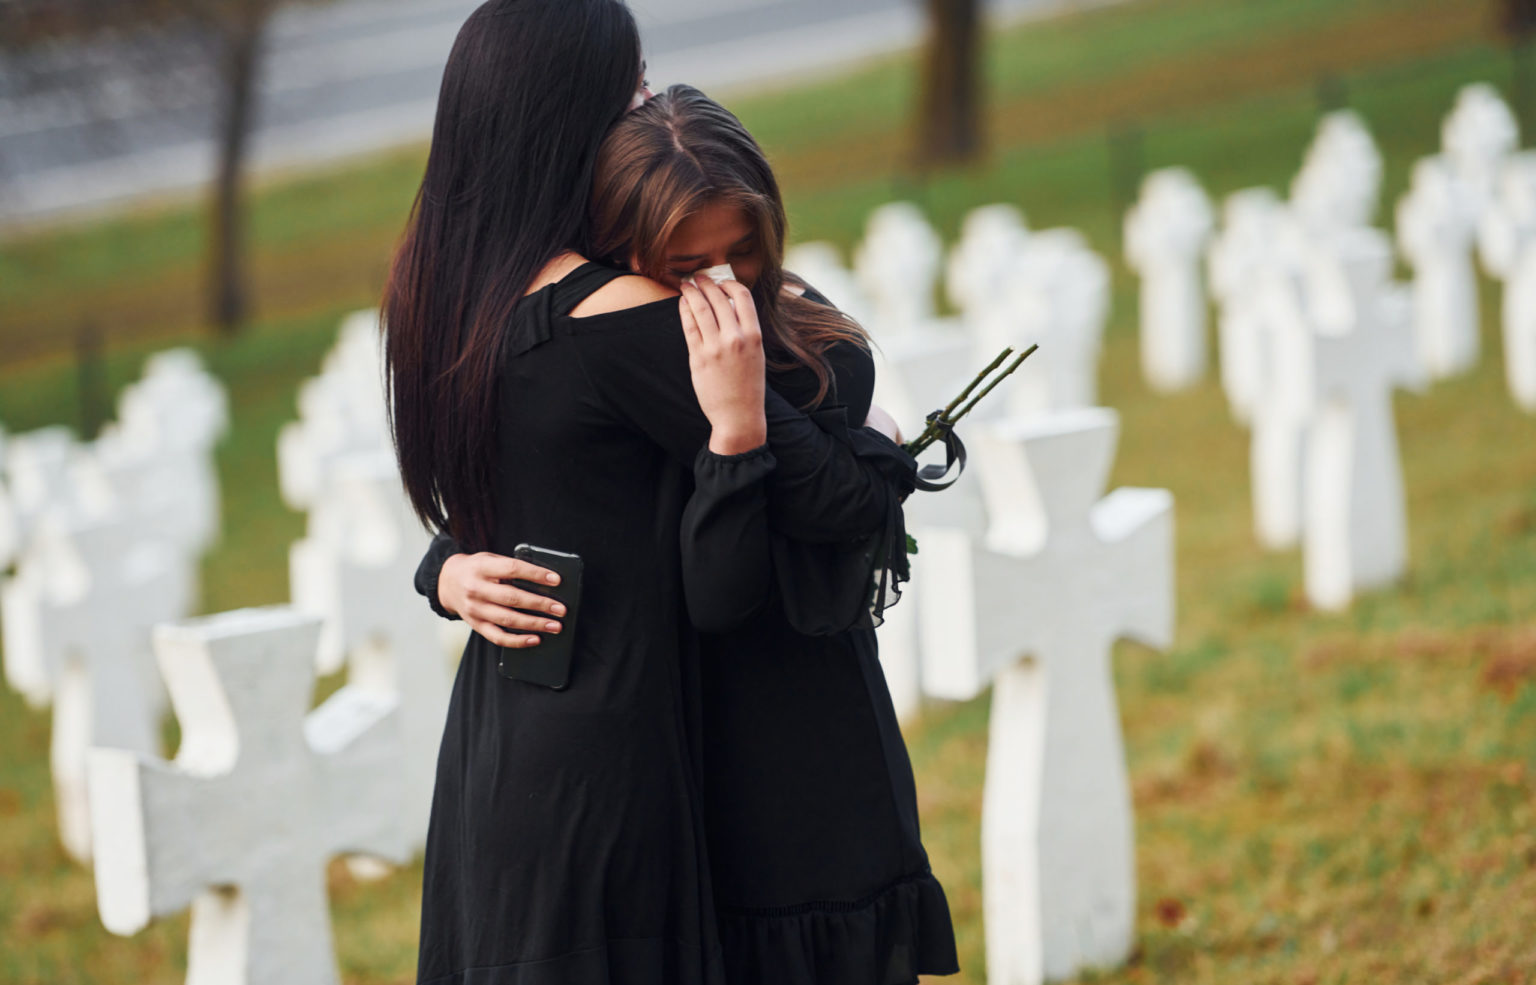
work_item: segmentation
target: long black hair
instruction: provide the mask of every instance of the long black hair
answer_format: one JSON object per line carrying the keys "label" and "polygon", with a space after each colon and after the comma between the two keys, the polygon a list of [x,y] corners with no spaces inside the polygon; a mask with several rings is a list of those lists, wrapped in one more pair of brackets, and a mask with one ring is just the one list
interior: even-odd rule
{"label": "long black hair", "polygon": [[406,490],[421,520],[473,549],[488,548],[494,523],[492,481],[496,434],[496,376],[504,325],[540,270],[564,251],[586,252],[587,209],[598,151],[605,133],[627,108],[641,77],[639,29],[623,0],[489,0],[472,13],[457,35],[442,81],[427,167],[403,240],[395,253],[382,303],[392,431]]}

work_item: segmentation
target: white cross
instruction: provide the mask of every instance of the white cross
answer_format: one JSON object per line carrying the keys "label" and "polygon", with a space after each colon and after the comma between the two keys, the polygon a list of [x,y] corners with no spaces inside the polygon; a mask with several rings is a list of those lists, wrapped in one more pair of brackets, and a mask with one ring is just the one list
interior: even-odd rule
{"label": "white cross", "polygon": [[89,765],[99,911],[108,931],[131,936],[155,917],[192,907],[188,985],[285,985],[296,982],[334,985],[337,981],[326,892],[326,863],[332,855],[358,852],[403,862],[407,853],[398,797],[399,724],[393,700],[346,686],[307,716],[313,689],[317,621],[287,608],[242,610],[157,629],[156,651],[182,727],[182,746],[174,764],[115,750],[93,750]]}
{"label": "white cross", "polygon": [[1218,333],[1219,377],[1234,418],[1245,425],[1251,422],[1267,368],[1264,357],[1264,312],[1261,304],[1263,279],[1277,265],[1282,263],[1279,229],[1287,219],[1284,205],[1272,189],[1263,187],[1240,190],[1226,198],[1223,208],[1223,228],[1211,244],[1207,257],[1211,291],[1219,306]]}
{"label": "white cross", "polygon": [[1110,664],[1112,644],[1125,637],[1163,648],[1171,644],[1174,606],[1173,501],[1166,490],[1120,489],[1101,499],[1114,454],[1119,418],[1109,409],[1088,409],[982,429],[974,436],[993,525],[984,545],[961,531],[927,535],[922,561],[929,569],[922,601],[928,691],[961,700],[994,683],[982,825],[988,980],[996,985],[1028,985],[1123,961],[1132,948],[1135,911],[1134,833],[1129,789]]}
{"label": "white cross", "polygon": [[970,211],[962,222],[960,238],[952,250],[946,263],[946,291],[953,305],[968,316],[996,295],[1015,258],[1029,242],[1030,234],[1023,212],[1012,205],[999,203],[979,207]]}
{"label": "white cross", "polygon": [[349,685],[398,700],[402,737],[402,806],[413,847],[424,848],[439,746],[451,688],[451,673],[437,619],[420,601],[413,588],[414,571],[430,540],[404,494],[393,452],[353,455],[335,463],[329,508],[345,520],[334,545],[305,542],[318,551],[326,570],[316,573],[329,585],[317,598],[304,596],[296,585],[294,604],[333,623],[337,648],[350,659]]}
{"label": "white cross", "polygon": [[1502,325],[1507,383],[1517,405],[1529,413],[1536,413],[1536,151],[1512,155],[1501,176],[1494,205],[1485,211],[1479,230],[1479,244],[1485,267],[1504,282]]}
{"label": "white cross", "polygon": [[1182,390],[1199,382],[1207,368],[1206,299],[1202,283],[1201,258],[1215,220],[1208,197],[1191,173],[1179,167],[1153,172],[1144,180],[1140,201],[1126,214],[1124,232],[1126,262],[1141,276],[1141,358],[1144,377],[1153,389],[1164,392]]}
{"label": "white cross", "polygon": [[1107,264],[1075,229],[1052,229],[1035,233],[1014,252],[992,292],[967,312],[967,322],[973,326],[979,356],[989,358],[1009,345],[1019,352],[1036,343],[1041,350],[1023,364],[989,400],[1003,399],[992,409],[1023,418],[1050,411],[1096,406],[1098,363],[1110,307],[1110,272]]}
{"label": "white cross", "polygon": [[786,251],[784,263],[785,269],[799,276],[838,309],[862,326],[868,328],[872,319],[872,309],[854,275],[843,263],[841,254],[834,244],[818,241],[796,245]]}
{"label": "white cross", "polygon": [[1314,363],[1315,305],[1314,277],[1309,275],[1316,244],[1297,223],[1283,223],[1277,232],[1282,244],[1274,260],[1258,271],[1253,285],[1257,360],[1262,369],[1256,376],[1251,421],[1250,461],[1251,491],[1256,535],[1261,545],[1270,550],[1287,550],[1300,544],[1303,527],[1303,475],[1308,433],[1315,411]]}
{"label": "white cross", "polygon": [[285,502],[294,510],[309,510],[326,492],[331,463],[349,454],[393,448],[389,434],[377,310],[358,311],[344,319],[337,342],[327,356],[320,375],[303,381],[297,398],[301,420],[284,425],[278,437],[279,488]]}
{"label": "white cross", "polygon": [[121,498],[142,515],[146,523],[196,556],[215,544],[219,533],[221,509],[218,475],[212,454],[215,445],[228,429],[228,400],[222,383],[203,368],[200,358],[190,348],[158,352],[147,361],[143,376],[124,390],[118,401],[118,421],[105,430],[96,443],[96,452]]}
{"label": "white cross", "polygon": [[895,338],[926,325],[934,317],[937,288],[943,249],[941,240],[919,208],[908,202],[893,202],[872,211],[867,224],[865,238],[855,253],[854,269],[863,291],[873,304],[873,323],[866,326],[881,339]]}
{"label": "white cross", "polygon": [[5,481],[8,441],[4,428],[0,425],[0,572],[13,565],[20,543],[20,528],[18,512]]}
{"label": "white cross", "polygon": [[1348,229],[1371,225],[1378,209],[1384,168],[1383,158],[1363,118],[1353,110],[1338,110],[1323,117],[1290,190],[1290,203],[1300,221],[1312,234],[1326,234],[1336,229]]}
{"label": "white cross", "polygon": [[80,861],[90,860],[91,840],[85,783],[86,750],[95,745],[148,754],[157,752],[165,696],[152,662],[149,633],[156,622],[185,616],[196,572],[170,544],[143,539],[131,517],[71,526],[53,514],[45,518],[16,575],[0,589],[7,675],[34,705],[53,703],[51,761],[61,839],[70,855]]}
{"label": "white cross", "polygon": [[1313,341],[1316,408],[1308,443],[1305,485],[1305,582],[1308,599],[1321,609],[1345,609],[1357,591],[1384,586],[1400,578],[1407,565],[1407,530],[1405,496],[1392,402],[1394,390],[1422,385],[1421,371],[1413,356],[1408,297],[1391,282],[1391,251],[1382,234],[1364,229],[1353,235],[1336,239],[1325,261],[1337,286],[1320,293],[1333,301],[1319,307],[1319,329]]}
{"label": "white cross", "polygon": [[1448,163],[1473,200],[1476,211],[1481,215],[1493,204],[1499,176],[1507,159],[1520,145],[1519,125],[1515,115],[1496,88],[1486,83],[1475,83],[1463,87],[1458,94],[1455,106],[1442,124],[1442,146]]}
{"label": "white cross", "polygon": [[[947,405],[987,362],[978,358],[970,339],[956,327],[931,323],[926,329],[914,331],[882,344],[875,352],[876,371],[874,402],[889,412],[899,423],[905,439],[912,440],[924,429],[927,414]],[[914,557],[904,599],[885,614],[885,622],[878,631],[881,663],[899,720],[908,721],[917,715],[921,705],[921,653],[918,602],[925,590],[925,565]],[[906,530],[918,543],[921,555],[930,528],[955,525],[979,531],[985,522],[979,489],[973,476],[963,475],[953,487],[938,493],[914,492],[904,503]],[[989,406],[983,403],[969,421],[985,419]]]}
{"label": "white cross", "polygon": [[1476,365],[1480,355],[1480,314],[1476,274],[1473,262],[1473,244],[1480,211],[1471,187],[1456,176],[1443,156],[1420,159],[1413,169],[1411,188],[1399,202],[1397,213],[1397,234],[1401,251],[1414,269],[1414,331],[1419,361],[1432,380],[1464,373]]}
{"label": "white cross", "polygon": [[68,428],[60,425],[9,436],[7,440],[5,472],[13,513],[15,537],[13,557],[25,553],[32,534],[44,514],[62,510],[67,517],[81,520],[105,517],[112,508],[112,494],[102,483],[99,470],[87,471],[86,449]]}

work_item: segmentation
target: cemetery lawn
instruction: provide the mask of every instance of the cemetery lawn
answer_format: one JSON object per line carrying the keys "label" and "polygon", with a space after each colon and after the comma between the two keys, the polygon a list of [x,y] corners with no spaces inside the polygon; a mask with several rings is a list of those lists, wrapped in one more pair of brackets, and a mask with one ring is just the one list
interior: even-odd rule
{"label": "cemetery lawn", "polygon": [[[1436,148],[1439,122],[1461,83],[1487,79],[1509,89],[1510,59],[1488,40],[1492,4],[1477,0],[1145,0],[1014,31],[993,45],[993,152],[986,164],[917,184],[900,166],[912,61],[896,57],[851,77],[740,103],[782,170],[798,237],[852,242],[869,208],[898,195],[920,200],[951,238],[966,208],[999,199],[1021,203],[1036,226],[1074,224],[1116,261],[1116,306],[1102,365],[1102,393],[1124,423],[1113,484],[1169,487],[1178,499],[1179,642],[1169,654],[1123,645],[1114,664],[1137,811],[1141,946],[1130,965],[1084,981],[1317,985],[1350,982],[1536,983],[1536,527],[1536,418],[1520,416],[1503,386],[1495,290],[1485,290],[1484,363],[1474,374],[1396,402],[1409,498],[1412,568],[1408,582],[1333,617],[1310,612],[1302,600],[1300,556],[1261,554],[1250,532],[1246,432],[1231,423],[1214,381],[1179,397],[1153,397],[1140,382],[1135,348],[1135,285],[1118,260],[1118,213],[1107,133],[1137,120],[1146,167],[1186,164],[1215,192],[1289,181],[1315,122],[1317,76],[1338,73],[1387,154],[1389,202],[1402,192],[1411,160]],[[371,300],[421,167],[419,152],[263,190],[254,217],[265,317],[232,343],[198,343],[230,388],[234,431],[219,452],[225,509],[223,542],[203,570],[208,611],[286,599],[286,550],[304,524],[277,499],[274,445],[279,424],[293,417],[296,383],[316,371],[342,314]],[[190,338],[200,233],[190,212],[172,211],[0,244],[0,421],[13,431],[78,417],[73,369],[54,355],[88,311],[111,312],[107,382],[120,387],[154,347]],[[98,925],[92,882],[57,847],[48,774],[48,717],[3,691],[0,715],[0,983],[178,983],[184,971],[186,918],[167,920],[134,939],[113,938]],[[963,705],[934,705],[909,734],[928,848],[955,911],[965,983],[984,982],[978,823],[988,715],[986,697]],[[419,866],[369,885],[332,866],[335,924],[345,981],[371,985],[413,981]]]}

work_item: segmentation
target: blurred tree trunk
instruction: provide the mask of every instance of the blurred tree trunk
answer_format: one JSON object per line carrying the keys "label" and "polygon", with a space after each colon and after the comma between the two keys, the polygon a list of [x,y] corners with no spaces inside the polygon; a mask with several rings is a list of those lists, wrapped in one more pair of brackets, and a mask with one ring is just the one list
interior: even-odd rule
{"label": "blurred tree trunk", "polygon": [[930,167],[968,162],[976,157],[981,148],[980,121],[980,0],[926,0],[929,29],[922,84],[919,156],[920,164]]}
{"label": "blurred tree trunk", "polygon": [[1516,41],[1528,40],[1532,34],[1536,32],[1536,0],[1500,0],[1500,27],[1508,35]]}
{"label": "blurred tree trunk", "polygon": [[209,322],[226,335],[237,332],[248,315],[247,272],[244,229],[245,208],[243,185],[259,67],[260,44],[269,6],[264,0],[239,0],[220,25],[222,50],[218,63],[222,86],[217,124],[218,160],[210,215]]}
{"label": "blurred tree trunk", "polygon": [[93,55],[76,69],[77,75],[95,77],[95,85],[75,85],[75,91],[105,94],[101,105],[80,105],[84,114],[112,118],[111,94],[126,91],[151,103],[166,101],[181,105],[189,89],[210,94],[215,125],[216,169],[208,202],[208,257],[206,311],[210,323],[226,334],[236,331],[249,316],[248,274],[246,268],[244,182],[265,28],[278,5],[291,0],[0,0],[0,67],[15,85],[25,87],[30,82],[46,82],[47,61],[22,57],[52,47],[68,55],[69,46],[89,46]]}

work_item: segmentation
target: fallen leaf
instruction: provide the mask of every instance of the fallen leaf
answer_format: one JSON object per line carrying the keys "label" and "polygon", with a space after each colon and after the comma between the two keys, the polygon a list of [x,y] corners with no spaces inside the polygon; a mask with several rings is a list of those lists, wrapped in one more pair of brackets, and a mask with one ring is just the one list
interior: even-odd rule
{"label": "fallen leaf", "polygon": [[1154,905],[1154,912],[1159,922],[1165,927],[1174,928],[1182,924],[1187,915],[1187,911],[1183,903],[1177,899],[1171,898],[1162,898]]}

